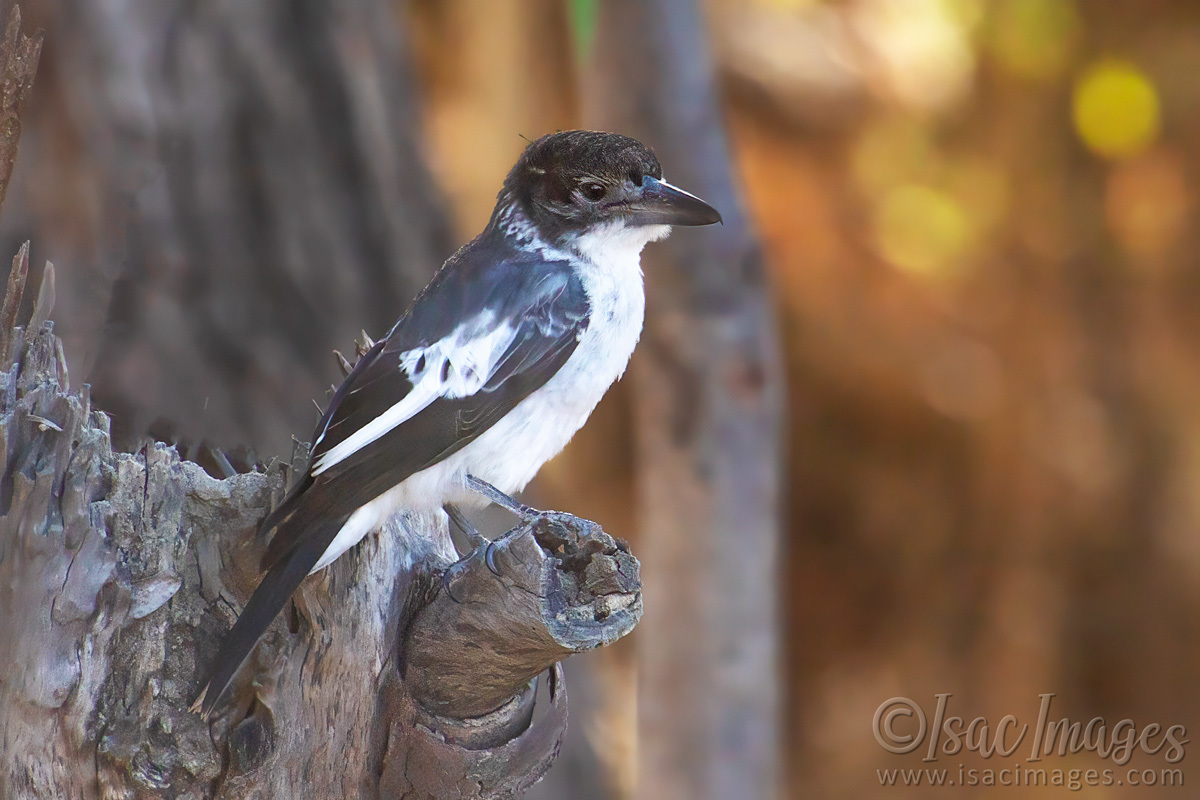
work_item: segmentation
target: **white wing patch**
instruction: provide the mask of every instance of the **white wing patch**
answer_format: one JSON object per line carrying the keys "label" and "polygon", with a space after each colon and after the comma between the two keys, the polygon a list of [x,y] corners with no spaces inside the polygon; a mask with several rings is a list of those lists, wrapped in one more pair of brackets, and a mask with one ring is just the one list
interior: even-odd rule
{"label": "white wing patch", "polygon": [[479,391],[493,375],[502,356],[512,344],[515,337],[515,329],[507,324],[494,324],[494,317],[490,313],[472,322],[471,326],[461,325],[447,337],[422,348],[415,348],[400,354],[400,367],[408,376],[412,389],[395,404],[319,457],[313,465],[312,475],[319,475],[418,414],[439,398],[454,399],[470,396]]}

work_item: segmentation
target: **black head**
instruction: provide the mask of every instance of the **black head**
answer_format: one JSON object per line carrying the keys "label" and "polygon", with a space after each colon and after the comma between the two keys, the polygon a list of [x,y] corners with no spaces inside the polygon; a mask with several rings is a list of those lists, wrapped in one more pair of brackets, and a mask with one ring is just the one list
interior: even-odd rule
{"label": "black head", "polygon": [[629,226],[666,225],[706,225],[721,221],[720,213],[700,199],[662,181],[662,169],[655,155],[639,141],[619,134],[593,131],[567,131],[543,136],[528,146],[506,179],[501,197],[510,196],[542,234],[552,240],[584,232],[600,224],[619,221]]}

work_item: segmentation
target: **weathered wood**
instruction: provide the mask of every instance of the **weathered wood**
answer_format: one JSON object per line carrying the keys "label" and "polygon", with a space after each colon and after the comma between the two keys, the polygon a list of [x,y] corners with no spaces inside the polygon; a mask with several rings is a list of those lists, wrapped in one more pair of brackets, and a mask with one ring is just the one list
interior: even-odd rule
{"label": "weathered wood", "polygon": [[[481,548],[441,577],[456,558],[442,515],[399,518],[300,587],[290,608],[276,620],[234,686],[230,701],[210,723],[187,710],[219,641],[254,588],[262,545],[254,531],[284,487],[279,467],[217,480],[164,444],[148,446],[136,454],[113,452],[106,415],[92,409],[87,386],[70,392],[61,344],[47,322],[39,331],[11,330],[14,358],[0,376],[0,444],[5,460],[0,486],[0,688],[0,798],[184,797],[189,798],[291,797],[301,785],[305,797],[515,797],[544,774],[556,756],[566,725],[565,688],[557,660],[612,641],[632,628],[642,611],[636,560],[595,525],[564,514],[544,513],[491,548]],[[529,681],[549,669],[549,680]]]}
{"label": "weathered wood", "polygon": [[614,0],[600,4],[596,49],[605,63],[586,73],[584,115],[589,125],[631,134],[654,147],[673,182],[705,198],[722,212],[725,225],[675,233],[665,244],[648,249],[644,258],[647,289],[646,329],[633,363],[640,527],[639,550],[653,579],[647,586],[648,610],[638,642],[639,779],[636,796],[655,800],[778,796],[781,700],[778,601],[783,378],[763,260],[733,179],[699,4],[690,0]]}
{"label": "weathered wood", "polygon": [[[409,689],[423,706],[440,715],[468,718],[487,714],[512,697],[531,678],[571,654],[610,644],[633,629],[641,615],[642,605],[637,563],[624,544],[615,541],[594,524],[568,514],[546,512],[487,547],[479,549],[448,573],[444,590],[415,618],[406,643]],[[478,671],[478,651],[487,653],[488,671]]]}
{"label": "weathered wood", "polygon": [[16,325],[27,280],[30,241],[26,240],[21,246],[13,260],[2,305],[0,305],[0,358],[6,359],[10,358],[9,351],[10,339],[13,329]]}
{"label": "weathered wood", "polygon": [[56,299],[55,280],[55,269],[53,263],[47,261],[44,266],[42,279],[28,328],[32,330],[39,330],[45,322],[49,320]]}
{"label": "weathered wood", "polygon": [[[547,680],[538,680],[536,703],[533,687],[491,715],[465,722],[430,715],[405,692],[395,692],[385,697],[385,713],[392,719],[385,762],[377,791],[380,798],[516,798],[544,775],[557,755],[566,726],[566,694],[561,664],[554,665]],[[514,737],[511,730],[524,731]]]}

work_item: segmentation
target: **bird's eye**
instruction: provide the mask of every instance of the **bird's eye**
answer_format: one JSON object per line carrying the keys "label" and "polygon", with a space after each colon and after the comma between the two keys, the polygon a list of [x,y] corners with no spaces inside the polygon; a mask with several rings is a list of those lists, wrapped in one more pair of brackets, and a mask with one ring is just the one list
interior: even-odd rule
{"label": "bird's eye", "polygon": [[603,184],[596,182],[585,182],[580,185],[580,190],[583,196],[588,200],[594,202],[602,199],[607,194],[607,189]]}
{"label": "bird's eye", "polygon": [[629,177],[634,186],[639,186],[643,183],[644,176],[639,172],[635,170],[630,172]]}

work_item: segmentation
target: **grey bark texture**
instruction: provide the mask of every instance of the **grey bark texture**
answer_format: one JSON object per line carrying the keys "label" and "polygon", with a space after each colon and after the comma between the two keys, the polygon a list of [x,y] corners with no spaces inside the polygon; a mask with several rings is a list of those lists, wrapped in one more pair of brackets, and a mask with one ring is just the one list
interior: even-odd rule
{"label": "grey bark texture", "polygon": [[106,415],[92,408],[87,386],[71,392],[61,343],[47,322],[37,331],[13,328],[0,367],[0,445],[5,458],[0,500],[0,799],[44,798],[515,797],[544,774],[555,757],[567,724],[560,659],[608,643],[631,630],[642,611],[637,561],[595,525],[566,514],[544,513],[458,563],[442,518],[413,516],[399,519],[304,584],[243,669],[230,701],[211,722],[187,710],[219,641],[253,588],[263,544],[254,531],[285,485],[278,467],[217,480],[161,443],[134,453],[113,452]]}
{"label": "grey bark texture", "polygon": [[314,407],[336,378],[327,352],[364,329],[376,335],[387,330],[455,245],[421,145],[422,113],[408,54],[406,16],[389,0],[213,0],[197,4],[188,0],[34,0],[28,17],[46,30],[46,50],[7,213],[10,248],[31,237],[51,260],[73,268],[60,277],[58,330],[74,370],[92,383],[95,401],[110,414],[118,447],[133,448],[148,431],[162,440],[210,441],[223,449],[249,446],[265,457],[288,454],[290,435],[306,435],[318,419]]}
{"label": "grey bark texture", "polygon": [[647,574],[647,612],[638,641],[639,709],[639,776],[636,797],[685,800],[777,797],[780,791],[781,661],[778,576],[780,553],[783,375],[764,261],[736,189],[699,7],[693,0],[614,0],[600,4],[596,51],[606,60],[585,86],[585,118],[590,126],[625,132],[651,145],[669,170],[668,180],[703,197],[723,213],[724,226],[680,232],[645,254],[647,293],[646,329],[633,364],[641,557]]}

